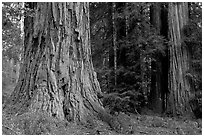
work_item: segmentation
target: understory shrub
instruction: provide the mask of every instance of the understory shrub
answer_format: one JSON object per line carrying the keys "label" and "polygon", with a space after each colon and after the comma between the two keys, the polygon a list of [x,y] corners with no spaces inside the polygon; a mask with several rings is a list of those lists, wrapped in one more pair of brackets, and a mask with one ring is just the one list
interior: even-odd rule
{"label": "understory shrub", "polygon": [[143,97],[141,93],[134,92],[134,91],[129,90],[122,93],[111,93],[104,95],[103,100],[104,101],[102,101],[105,108],[108,108],[111,114],[118,114],[120,112],[125,112],[138,113],[138,110],[140,110],[142,106],[142,102],[144,101]]}
{"label": "understory shrub", "polygon": [[202,92],[201,91],[199,92],[200,91],[196,92],[197,94],[191,99],[190,99],[189,103],[191,107],[191,109],[192,109],[194,114],[196,118],[202,118]]}

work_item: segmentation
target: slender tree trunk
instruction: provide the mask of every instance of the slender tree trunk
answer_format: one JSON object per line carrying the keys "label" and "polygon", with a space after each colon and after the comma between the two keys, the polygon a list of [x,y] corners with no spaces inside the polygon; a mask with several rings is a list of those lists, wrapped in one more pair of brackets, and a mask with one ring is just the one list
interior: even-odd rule
{"label": "slender tree trunk", "polygon": [[[167,95],[168,91],[169,93],[168,88],[168,80],[169,64],[169,59],[168,46],[164,49],[165,55],[161,55],[159,56],[161,64],[159,64],[161,69],[160,71],[160,75],[158,79],[160,79],[160,85],[159,83],[161,94],[162,107],[163,113],[166,109]],[[160,31],[160,35],[162,35],[167,41],[168,39],[168,7],[166,3],[161,3],[160,8],[161,6],[160,20],[161,18]],[[165,47],[165,42],[164,45]]]}
{"label": "slender tree trunk", "polygon": [[[160,96],[160,88],[159,83],[160,85],[159,76],[160,76],[159,71],[160,73],[158,66],[159,68],[159,61],[155,59],[156,60],[152,60],[151,65],[151,85],[150,100],[151,108],[156,111],[157,110],[161,109],[157,107],[154,107],[158,105],[158,101],[156,100],[159,100]],[[160,4],[161,3],[153,3],[150,8],[150,19],[151,23],[158,32],[160,32],[161,21],[160,16],[161,11]]]}
{"label": "slender tree trunk", "polygon": [[[143,45],[138,45],[139,47],[143,47],[141,48],[140,49],[140,60],[139,58],[140,63],[140,67],[141,81],[141,90],[143,94],[146,95],[147,95],[148,89],[148,84],[147,86],[148,78],[146,78],[147,68],[146,64],[148,59],[147,58],[149,57],[145,56],[144,51],[145,53],[145,45],[141,44]],[[142,7],[141,5],[140,10],[140,14],[143,15],[144,15],[143,5]],[[144,33],[145,30],[141,30],[144,31],[141,33]],[[145,96],[145,100],[148,98]]]}
{"label": "slender tree trunk", "polygon": [[117,32],[116,28],[116,24],[114,23],[116,23],[115,14],[116,3],[114,1],[112,4],[112,16],[113,30],[113,42],[114,56],[114,84],[116,87],[117,83],[117,71],[116,73],[117,69],[117,45],[116,41],[117,35],[116,30]]}
{"label": "slender tree trunk", "polygon": [[[125,34],[126,38],[128,35],[129,23],[129,19],[127,13],[125,16]],[[128,7],[128,2],[125,3],[126,11]]]}
{"label": "slender tree trunk", "polygon": [[[109,63],[108,67],[109,69],[113,69],[114,65],[114,57],[113,42],[113,24],[112,17],[113,19],[112,15],[113,16],[112,6],[113,8],[113,4],[111,1],[109,4],[108,2],[109,15],[108,20],[109,20],[108,24],[112,27],[110,27],[111,31],[110,29],[111,40],[109,45],[108,54],[108,65]],[[108,78],[108,89],[109,89],[108,93],[111,93],[112,91],[112,86],[110,85],[114,85],[114,80],[112,79],[112,75],[115,75],[111,73],[109,73]]]}
{"label": "slender tree trunk", "polygon": [[172,112],[174,116],[175,115],[182,115],[191,114],[191,109],[189,103],[189,98],[192,93],[190,91],[190,85],[187,79],[186,78],[186,73],[189,69],[189,56],[188,52],[186,48],[182,43],[181,32],[183,28],[183,26],[187,24],[188,22],[188,3],[170,3],[169,6],[169,23],[170,39],[172,43],[170,47],[170,66],[169,81],[169,85],[170,91],[168,105],[168,111]]}
{"label": "slender tree trunk", "polygon": [[118,126],[117,121],[107,113],[105,111],[97,95],[101,91],[94,71],[91,57],[90,40],[89,15],[89,3],[73,3],[27,3],[28,7],[36,11],[35,17],[29,16],[25,18],[24,62],[21,68],[19,80],[10,100],[6,106],[6,110],[11,113],[20,114],[27,112],[42,112],[59,119],[83,123],[94,118],[95,116],[107,122],[114,128]]}
{"label": "slender tree trunk", "polygon": [[[22,52],[24,45],[22,45],[20,48],[21,53],[20,51],[19,56],[19,60],[16,64],[16,82],[17,84],[18,80],[20,73],[20,67],[22,62],[23,50]],[[23,42],[24,40],[24,17],[25,16],[21,16],[20,21],[20,32],[22,33],[20,33],[22,41],[22,44],[24,44]],[[21,7],[24,8],[25,8],[25,4],[23,1]],[[23,15],[25,14],[24,10],[22,10],[21,13]]]}
{"label": "slender tree trunk", "polygon": [[[159,57],[155,58],[151,62],[151,83],[150,100],[150,104],[152,109],[156,112],[160,113],[162,112],[161,99],[161,92],[160,88],[161,78],[160,80],[161,74],[161,63]],[[158,32],[160,32],[161,26],[161,4],[159,3],[153,3],[150,8],[150,19],[151,23]],[[158,107],[155,107],[156,106]]]}

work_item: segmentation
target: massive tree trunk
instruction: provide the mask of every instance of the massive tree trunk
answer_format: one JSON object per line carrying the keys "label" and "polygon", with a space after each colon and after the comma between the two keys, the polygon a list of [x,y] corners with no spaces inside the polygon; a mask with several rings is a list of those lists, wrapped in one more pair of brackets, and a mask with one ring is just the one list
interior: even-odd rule
{"label": "massive tree trunk", "polygon": [[190,89],[190,85],[186,77],[186,73],[189,69],[189,56],[187,48],[186,48],[182,42],[182,34],[181,32],[183,28],[188,22],[188,3],[170,3],[169,6],[169,26],[171,45],[169,49],[170,49],[170,63],[169,84],[169,92],[170,90],[168,105],[168,111],[169,111],[175,115],[182,115],[191,114],[191,109],[189,103],[189,98],[191,94]]}
{"label": "massive tree trunk", "polygon": [[97,96],[101,91],[93,67],[91,56],[90,41],[89,18],[89,3],[73,3],[27,3],[27,6],[35,11],[35,16],[26,16],[25,20],[24,61],[21,68],[19,80],[11,97],[6,106],[7,112],[20,114],[31,111],[38,112],[42,112],[62,120],[66,119],[67,120],[82,123],[86,122],[96,116],[109,123],[112,127],[116,126],[112,117],[106,113],[100,101]]}

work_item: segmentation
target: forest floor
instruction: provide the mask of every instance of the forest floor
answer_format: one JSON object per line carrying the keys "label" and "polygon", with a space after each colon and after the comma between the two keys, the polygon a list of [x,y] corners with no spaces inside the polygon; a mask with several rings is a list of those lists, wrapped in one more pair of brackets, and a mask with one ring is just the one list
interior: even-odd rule
{"label": "forest floor", "polygon": [[123,113],[119,114],[123,116],[125,115],[131,119],[127,121],[131,123],[131,132],[124,133],[118,133],[114,131],[105,123],[99,120],[96,120],[94,125],[79,125],[74,123],[68,122],[63,122],[57,121],[51,118],[48,118],[42,115],[30,114],[24,114],[20,116],[10,116],[3,112],[2,121],[2,134],[5,135],[25,135],[25,134],[29,135],[38,134],[36,135],[42,134],[47,135],[45,134],[58,135],[116,135],[123,134],[146,135],[202,135],[202,119],[196,120],[184,120],[166,117],[153,116],[143,115],[132,115],[134,114],[127,115]]}
{"label": "forest floor", "polygon": [[[99,120],[95,120],[92,124],[83,125],[70,122],[59,121],[53,118],[46,117],[42,114],[38,114],[26,113],[19,116],[15,116],[6,114],[3,109],[2,114],[2,135],[30,135],[37,134],[37,135],[41,134],[46,135],[46,134],[57,135],[116,135],[123,134],[146,135],[202,135],[202,119],[192,119],[182,118],[164,117],[156,115],[140,115],[120,113],[117,117],[123,124],[125,129],[132,129],[130,130],[125,130],[121,133],[118,133],[113,130],[105,123]],[[3,92],[3,102],[6,97],[5,92]]]}

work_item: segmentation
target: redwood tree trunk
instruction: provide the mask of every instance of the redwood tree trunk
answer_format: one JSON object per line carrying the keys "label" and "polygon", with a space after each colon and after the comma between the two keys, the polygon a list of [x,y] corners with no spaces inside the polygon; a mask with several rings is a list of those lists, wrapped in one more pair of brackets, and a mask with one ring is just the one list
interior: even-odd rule
{"label": "redwood tree trunk", "polygon": [[[157,55],[160,56],[151,61],[151,82],[150,99],[150,106],[155,112],[160,113],[162,112],[161,97],[161,64],[161,60],[158,58],[162,56],[161,55]],[[150,21],[151,23],[157,31],[159,33],[160,33],[161,27],[161,3],[153,3],[150,8]]]}
{"label": "redwood tree trunk", "polygon": [[189,68],[189,56],[188,51],[184,45],[182,43],[182,36],[181,38],[182,33],[181,33],[183,26],[187,24],[188,22],[188,3],[170,3],[169,6],[169,23],[170,39],[172,43],[169,49],[170,49],[170,63],[169,84],[169,91],[170,91],[168,104],[167,109],[169,111],[175,115],[184,115],[192,113],[189,103],[189,98],[191,94],[190,91],[190,85],[185,75]]}
{"label": "redwood tree trunk", "polygon": [[105,112],[100,101],[96,95],[101,92],[93,67],[91,58],[90,39],[89,16],[89,3],[69,3],[27,3],[27,6],[35,11],[35,16],[27,16],[25,19],[24,62],[21,68],[19,80],[9,102],[7,103],[6,108],[7,112],[20,114],[32,111],[36,112],[40,111],[54,117],[64,120],[73,121],[83,123],[92,118],[96,116],[109,123],[112,127],[116,126],[111,116]]}

